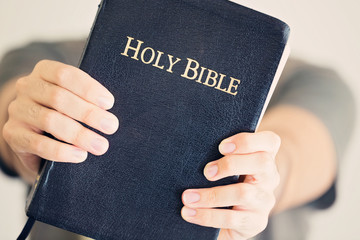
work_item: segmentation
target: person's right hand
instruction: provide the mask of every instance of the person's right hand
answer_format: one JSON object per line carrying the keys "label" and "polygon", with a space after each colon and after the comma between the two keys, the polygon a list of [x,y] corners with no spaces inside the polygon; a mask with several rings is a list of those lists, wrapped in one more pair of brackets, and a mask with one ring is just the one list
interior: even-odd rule
{"label": "person's right hand", "polygon": [[[81,122],[106,134],[112,134],[118,129],[119,123],[117,117],[106,110],[112,108],[114,101],[113,95],[102,85],[80,69],[58,62],[47,60],[41,60],[34,68],[31,74],[17,80],[16,87],[16,98],[8,107],[9,118],[3,129],[3,136],[17,157],[14,161],[20,161],[13,166],[25,167],[35,174],[39,170],[40,157],[52,161],[78,163],[86,160],[88,152],[95,155],[102,155],[107,151],[109,144],[106,138],[83,126]],[[45,131],[62,141],[55,140],[44,135]]]}

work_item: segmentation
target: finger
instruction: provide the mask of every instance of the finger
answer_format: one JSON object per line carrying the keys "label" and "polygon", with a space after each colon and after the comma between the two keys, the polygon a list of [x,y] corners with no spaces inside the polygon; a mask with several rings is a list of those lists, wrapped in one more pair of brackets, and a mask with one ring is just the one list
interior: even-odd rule
{"label": "finger", "polygon": [[224,209],[194,209],[186,207],[183,207],[181,213],[183,219],[191,223],[197,224],[203,226],[216,228],[227,229],[232,229],[237,231],[244,237],[251,237],[264,230],[267,225],[267,215],[255,213],[248,211],[239,211]]}
{"label": "finger", "polygon": [[223,178],[231,176],[242,175],[254,175],[255,179],[260,182],[263,181],[270,181],[270,179],[275,179],[274,185],[278,179],[278,173],[274,157],[270,153],[264,152],[255,152],[257,153],[242,155],[227,155],[216,161],[207,164],[204,169],[204,174],[207,179],[211,181],[216,181]]}
{"label": "finger", "polygon": [[29,85],[26,89],[28,95],[37,102],[45,106],[55,109],[60,112],[68,116],[100,131],[107,134],[113,134],[117,130],[119,126],[119,122],[116,116],[111,113],[106,111],[99,107],[86,101],[74,94],[65,89],[51,83],[39,79],[38,83],[44,86],[41,88],[33,85]]}
{"label": "finger", "polygon": [[182,196],[182,200],[185,206],[192,208],[204,208],[227,207],[236,205],[238,209],[245,210],[264,210],[270,211],[273,207],[275,203],[275,199],[273,194],[262,189],[254,185],[245,183],[238,183],[234,184],[210,188],[200,189],[192,189],[184,191]]}
{"label": "finger", "polygon": [[9,142],[14,152],[18,154],[29,153],[33,154],[45,159],[53,161],[62,162],[69,162],[76,163],[83,162],[87,157],[87,152],[76,147],[71,145],[60,142],[34,132],[31,129],[18,125],[13,132]]}
{"label": "finger", "polygon": [[114,102],[114,98],[112,94],[103,86],[101,84],[86,73],[79,69],[75,67],[58,62],[54,61],[47,60],[43,60],[36,65],[33,72],[43,79],[47,81],[57,85],[70,91],[82,98],[104,109],[109,109],[113,106]]}
{"label": "finger", "polygon": [[26,123],[29,125],[42,130],[51,134],[58,139],[74,145],[95,155],[102,155],[107,151],[109,144],[105,138],[94,132],[86,128],[74,120],[60,113],[42,106],[32,101],[20,98],[9,105],[9,112],[13,118]]}
{"label": "finger", "polygon": [[220,153],[224,155],[233,154],[244,154],[253,153],[261,151],[272,153],[275,155],[280,147],[281,141],[280,137],[274,133],[270,131],[262,131],[264,132],[252,133],[240,133],[233,136],[229,138],[225,139],[220,143],[219,148]]}

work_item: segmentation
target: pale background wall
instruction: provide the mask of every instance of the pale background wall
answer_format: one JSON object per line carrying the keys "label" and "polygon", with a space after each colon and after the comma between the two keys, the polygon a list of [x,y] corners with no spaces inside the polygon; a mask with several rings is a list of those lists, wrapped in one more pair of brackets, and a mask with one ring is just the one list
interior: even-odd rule
{"label": "pale background wall", "polygon": [[[233,0],[278,17],[287,22],[292,28],[291,38],[292,54],[314,63],[335,68],[352,88],[355,93],[360,89],[359,77],[360,59],[360,14],[360,2],[356,0],[275,0]],[[44,0],[23,1],[19,0],[0,0],[0,57],[9,49],[26,43],[34,39],[43,40],[50,40],[83,37],[88,34],[94,18],[99,0],[64,0],[60,1]],[[339,179],[339,198],[334,207],[329,210],[316,212],[311,220],[311,226],[309,240],[328,239],[326,240],[345,239],[355,240],[360,239],[358,217],[360,213],[360,190],[358,177],[360,168],[360,154],[359,141],[360,125],[358,124],[354,134],[352,143],[343,162]],[[20,231],[25,220],[24,209],[25,188],[21,181],[10,179],[0,173],[0,239],[14,239]],[[360,106],[360,98],[357,97],[358,106]]]}

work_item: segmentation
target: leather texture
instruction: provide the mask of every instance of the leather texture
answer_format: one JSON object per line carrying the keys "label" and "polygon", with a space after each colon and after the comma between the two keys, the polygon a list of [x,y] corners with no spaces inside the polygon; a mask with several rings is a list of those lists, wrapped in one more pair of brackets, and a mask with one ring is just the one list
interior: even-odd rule
{"label": "leather texture", "polygon": [[[217,238],[219,229],[203,227],[185,222],[180,215],[182,191],[189,188],[204,188],[237,182],[236,176],[214,182],[207,181],[203,174],[204,165],[219,158],[218,145],[222,139],[243,131],[250,132],[254,131],[287,40],[289,29],[285,23],[266,15],[225,0],[161,0],[157,1],[139,0],[104,0],[101,5],[80,66],[85,71],[100,82],[114,94],[116,101],[112,111],[120,120],[120,127],[116,134],[109,136],[110,149],[103,157],[90,156],[83,164],[70,164],[47,162],[44,168],[28,205],[27,214],[40,221],[96,239],[179,239],[209,240]],[[202,66],[241,80],[236,97],[181,76],[186,68],[187,58],[195,59]],[[129,36],[135,38],[131,45],[136,46],[136,40],[144,41],[143,48],[148,47],[165,53],[159,63],[165,65],[163,70],[141,61],[140,56],[138,61],[130,57],[134,51],[129,51],[129,58],[123,55]],[[167,53],[182,60],[174,66],[172,73],[166,71],[166,61]],[[148,60],[152,55],[143,55]]]}

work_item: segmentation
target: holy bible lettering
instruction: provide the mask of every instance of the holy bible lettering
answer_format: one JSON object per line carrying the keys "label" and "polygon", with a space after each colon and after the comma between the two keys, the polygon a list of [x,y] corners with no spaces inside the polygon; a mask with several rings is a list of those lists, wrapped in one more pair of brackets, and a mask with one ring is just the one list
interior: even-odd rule
{"label": "holy bible lettering", "polygon": [[[200,65],[200,63],[193,59],[187,57],[187,62],[186,67],[181,76],[182,77],[191,80],[195,80],[195,82],[235,96],[238,94],[238,88],[241,82],[240,80],[226,75],[204,67]],[[160,64],[161,60],[165,58],[164,55],[166,53],[154,49],[150,47],[146,47],[142,48],[144,43],[143,41],[139,40],[134,45],[133,41],[136,39],[128,36],[128,40],[125,48],[121,55],[128,57],[137,61],[140,61],[147,65],[151,64],[152,66],[157,68],[161,70],[165,70],[170,73],[174,73],[174,66],[183,60],[179,58],[174,59],[174,55],[167,54],[166,64]]]}

